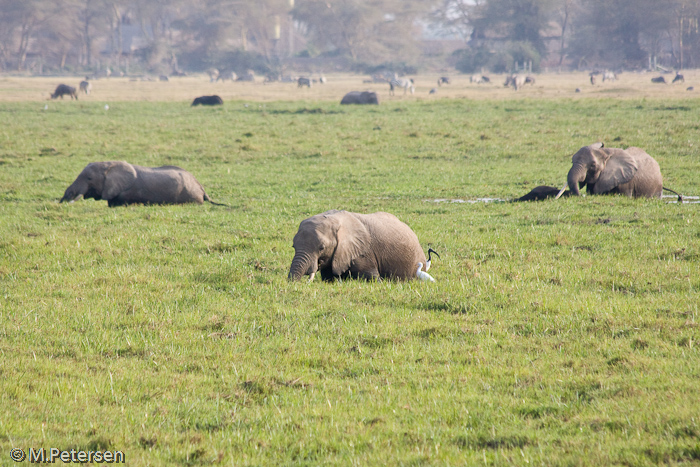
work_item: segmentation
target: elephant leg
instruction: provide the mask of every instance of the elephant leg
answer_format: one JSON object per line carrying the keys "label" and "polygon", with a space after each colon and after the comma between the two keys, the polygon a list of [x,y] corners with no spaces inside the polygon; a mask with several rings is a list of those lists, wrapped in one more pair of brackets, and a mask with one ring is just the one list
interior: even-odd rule
{"label": "elephant leg", "polygon": [[116,197],[109,200],[108,201],[108,207],[115,207],[127,205],[128,203],[119,197]]}
{"label": "elephant leg", "polygon": [[362,271],[357,273],[357,277],[369,281],[380,281],[382,280],[378,272],[368,271]]}

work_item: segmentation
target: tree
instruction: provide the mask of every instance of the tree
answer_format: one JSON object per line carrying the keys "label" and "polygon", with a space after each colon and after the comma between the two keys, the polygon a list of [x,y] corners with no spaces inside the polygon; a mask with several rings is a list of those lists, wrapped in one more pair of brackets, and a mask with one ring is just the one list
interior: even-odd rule
{"label": "tree", "polygon": [[416,21],[426,10],[415,0],[400,1],[396,0],[338,0],[334,1],[316,0],[300,0],[292,13],[295,20],[303,24],[308,35],[312,41],[319,49],[327,51],[332,50],[341,55],[347,55],[355,61],[375,62],[396,58],[410,60],[414,58],[417,33]]}
{"label": "tree", "polygon": [[[655,53],[661,33],[672,28],[669,4],[655,0],[581,0],[580,13],[574,23],[576,29],[569,51],[580,63],[599,64],[637,68],[645,65],[650,54]],[[645,40],[646,46],[641,45]]]}

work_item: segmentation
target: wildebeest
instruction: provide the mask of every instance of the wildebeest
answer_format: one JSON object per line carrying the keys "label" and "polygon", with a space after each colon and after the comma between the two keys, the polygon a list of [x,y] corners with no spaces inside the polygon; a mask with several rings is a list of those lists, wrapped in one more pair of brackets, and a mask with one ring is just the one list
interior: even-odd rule
{"label": "wildebeest", "polygon": [[253,71],[248,69],[245,73],[237,77],[236,81],[251,81],[251,82],[255,81],[255,75]]}
{"label": "wildebeest", "polygon": [[450,78],[446,76],[443,76],[439,78],[438,79],[437,83],[439,87],[440,86],[443,84],[450,84]]}
{"label": "wildebeest", "polygon": [[590,76],[590,81],[591,85],[595,85],[596,83],[596,79],[595,74],[591,73]]}
{"label": "wildebeest", "polygon": [[87,95],[89,95],[92,87],[90,82],[86,80],[84,80],[80,82],[79,87],[80,91],[82,91]]}
{"label": "wildebeest", "polygon": [[664,76],[660,76],[652,78],[651,77],[651,82],[654,83],[658,83],[667,84],[667,83]]}
{"label": "wildebeest", "polygon": [[159,81],[164,82],[168,82],[169,80],[168,76],[164,75],[160,75],[159,77]]}
{"label": "wildebeest", "polygon": [[217,105],[223,105],[223,100],[217,95],[213,95],[209,96],[201,96],[194,99],[191,106],[204,105],[210,106]]}
{"label": "wildebeest", "polygon": [[343,104],[372,104],[376,105],[379,103],[378,98],[376,92],[368,91],[351,91],[346,94],[342,99],[340,103]]}
{"label": "wildebeest", "polygon": [[297,81],[298,87],[300,88],[304,86],[311,87],[311,80],[308,78],[303,77],[299,77]]}
{"label": "wildebeest", "polygon": [[228,70],[224,70],[226,71],[221,71],[216,78],[215,82],[229,80],[233,82],[237,80],[238,78],[237,74],[235,72]]}
{"label": "wildebeest", "polygon": [[432,88],[429,90],[429,94],[436,94],[438,91],[438,89],[436,88]]}
{"label": "wildebeest", "polygon": [[64,95],[70,95],[72,100],[74,98],[78,100],[77,92],[75,87],[70,86],[63,84],[59,84],[55,90],[53,94],[50,95],[52,100],[53,99],[59,98],[60,96],[62,100]]}
{"label": "wildebeest", "polygon": [[527,76],[525,79],[524,84],[529,84],[534,85],[535,83],[535,78],[531,76]]}
{"label": "wildebeest", "polygon": [[684,83],[684,76],[678,72],[676,72],[676,76],[674,78],[672,82],[673,83],[679,82]]}
{"label": "wildebeest", "polygon": [[516,91],[522,87],[526,83],[526,78],[521,75],[514,74],[508,77],[507,77],[505,82],[504,87],[512,86]]}

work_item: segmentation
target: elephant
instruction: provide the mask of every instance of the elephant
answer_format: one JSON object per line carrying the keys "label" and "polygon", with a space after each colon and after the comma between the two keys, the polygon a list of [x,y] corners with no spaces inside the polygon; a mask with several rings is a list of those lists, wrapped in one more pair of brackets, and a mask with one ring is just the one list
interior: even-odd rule
{"label": "elephant", "polygon": [[342,99],[340,103],[344,105],[351,104],[373,104],[377,105],[379,103],[378,98],[376,92],[366,91],[362,92],[358,91],[351,91],[346,94]]}
{"label": "elephant", "polygon": [[208,106],[219,105],[223,105],[223,100],[217,95],[213,95],[209,96],[201,96],[194,99],[191,106],[204,105]]}
{"label": "elephant", "polygon": [[[557,197],[559,190],[557,187],[542,185],[544,186],[538,186],[533,189],[528,193],[519,198],[512,200],[513,202],[536,201],[540,201],[549,198]],[[571,191],[567,190],[560,196],[566,197],[571,195]]]}
{"label": "elephant", "polygon": [[202,204],[205,200],[217,205],[208,196],[201,185],[193,175],[181,168],[174,166],[165,166],[153,168],[133,165],[123,161],[92,162],[86,166],[76,179],[66,190],[60,202],[69,202],[81,195],[85,198],[93,198],[97,200],[107,200],[109,207],[140,203],[147,204],[174,204],[193,203]]}
{"label": "elephant", "polygon": [[[572,167],[568,172],[567,183],[572,195],[580,196],[580,188],[586,186],[589,194],[623,194],[629,197],[652,197],[661,198],[663,189],[675,193],[682,202],[682,196],[670,189],[663,187],[662,178],[658,163],[642,149],[635,147],[630,147],[626,149],[610,148],[605,148],[602,142],[580,148],[572,157]],[[565,186],[560,193],[564,193]]]}
{"label": "elephant", "polygon": [[319,271],[322,279],[328,281],[340,278],[363,278],[369,280],[380,280],[384,278],[404,280],[419,278],[426,281],[432,279],[427,273],[428,263],[415,233],[408,226],[393,215],[385,212],[377,212],[370,214],[361,214],[340,210],[330,210],[306,219],[301,222],[292,242],[295,252],[288,275],[290,281],[298,280],[305,275],[310,275],[310,282]]}

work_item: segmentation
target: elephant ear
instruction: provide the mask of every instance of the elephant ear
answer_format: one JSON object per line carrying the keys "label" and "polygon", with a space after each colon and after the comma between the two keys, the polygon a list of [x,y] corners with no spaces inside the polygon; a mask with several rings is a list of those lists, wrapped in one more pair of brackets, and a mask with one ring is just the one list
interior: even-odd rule
{"label": "elephant ear", "polygon": [[106,167],[105,174],[105,180],[101,197],[105,200],[110,200],[116,197],[123,192],[131,188],[137,177],[137,173],[132,165],[122,161],[112,163]]}
{"label": "elephant ear", "polygon": [[363,255],[368,250],[371,238],[368,231],[364,224],[354,215],[345,211],[339,211],[332,215],[334,222],[337,221],[337,230],[336,234],[337,246],[332,259],[332,271],[334,275],[339,276],[346,272],[350,267],[353,260]]}
{"label": "elephant ear", "polygon": [[610,155],[604,170],[601,173],[594,187],[594,194],[603,194],[608,192],[620,185],[627,183],[633,179],[638,169],[637,163],[633,157],[624,150],[616,149],[610,150]]}

